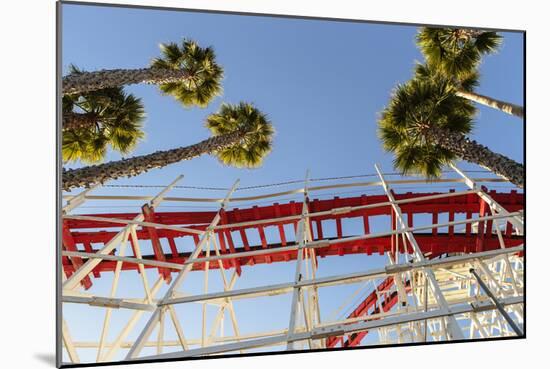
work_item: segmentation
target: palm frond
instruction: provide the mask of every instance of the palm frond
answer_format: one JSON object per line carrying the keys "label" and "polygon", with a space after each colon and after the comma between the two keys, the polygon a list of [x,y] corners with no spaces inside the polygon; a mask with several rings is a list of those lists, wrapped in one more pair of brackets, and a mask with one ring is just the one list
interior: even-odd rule
{"label": "palm frond", "polygon": [[267,116],[251,104],[242,102],[237,105],[223,104],[217,114],[211,114],[207,119],[205,124],[214,136],[226,135],[237,132],[243,132],[243,138],[239,143],[221,151],[216,154],[219,160],[225,165],[229,165],[237,167],[254,168],[260,166],[264,158],[272,151],[272,142],[275,131]]}
{"label": "palm frond", "polygon": [[[93,114],[97,119],[94,126],[86,127],[81,127],[77,129],[63,129],[62,136],[62,153],[64,162],[74,162],[80,160],[85,163],[97,163],[104,160],[108,147],[124,154],[129,154],[144,137],[143,124],[145,114],[142,101],[131,94],[126,94],[121,86],[93,91],[78,95],[67,95],[63,97],[63,113],[82,111]],[[71,69],[75,74],[82,71],[76,67],[71,65]]]}
{"label": "palm frond", "polygon": [[501,37],[495,32],[486,32],[467,29],[452,28],[421,27],[416,37],[417,43],[423,54],[428,64],[438,69],[448,77],[453,78],[463,79],[474,71],[480,63],[482,55],[496,52],[501,42]]}
{"label": "palm frond", "polygon": [[180,47],[175,43],[161,44],[161,56],[153,59],[151,66],[155,68],[162,68],[178,70],[186,70],[188,77],[180,82],[172,82],[160,85],[159,88],[163,93],[171,95],[185,107],[189,107],[196,106],[204,108],[217,96],[221,95],[223,91],[221,84],[223,77],[223,69],[216,61],[216,57],[214,51],[211,47],[202,48],[195,41],[184,39]]}
{"label": "palm frond", "polygon": [[446,78],[431,72],[428,67],[419,64],[415,69],[415,78],[406,83],[397,86],[388,105],[383,111],[378,122],[378,135],[385,151],[394,153],[394,168],[405,175],[418,174],[428,178],[434,178],[440,175],[443,167],[455,159],[455,155],[448,150],[441,147],[426,134],[430,127],[444,128],[466,136],[473,129],[473,116],[476,110],[470,102],[455,95],[452,83]]}
{"label": "palm frond", "polygon": [[502,36],[495,32],[483,32],[475,39],[474,44],[476,49],[482,54],[489,54],[497,52],[502,43]]}

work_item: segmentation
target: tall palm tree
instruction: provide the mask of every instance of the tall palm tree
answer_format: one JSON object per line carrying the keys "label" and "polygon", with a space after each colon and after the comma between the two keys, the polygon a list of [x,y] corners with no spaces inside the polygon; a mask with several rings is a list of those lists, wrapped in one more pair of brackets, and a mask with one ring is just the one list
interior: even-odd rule
{"label": "tall palm tree", "polygon": [[379,134],[385,150],[394,153],[394,167],[404,174],[419,174],[431,179],[441,175],[443,166],[459,159],[478,164],[522,188],[524,183],[524,166],[500,154],[493,152],[488,148],[467,137],[473,127],[473,116],[476,110],[471,103],[454,95],[454,85],[442,80],[437,81],[417,78],[397,87],[388,106],[384,110],[379,121]]}
{"label": "tall palm tree", "polygon": [[185,106],[197,105],[206,106],[211,99],[220,94],[222,90],[220,81],[223,77],[223,68],[217,64],[214,51],[211,47],[201,48],[196,42],[189,40],[183,40],[181,47],[174,43],[160,44],[162,57],[154,58],[149,68],[131,69],[117,69],[78,73],[71,73],[63,78],[63,94],[79,94],[102,89],[140,83],[159,85],[162,91],[173,96]]}
{"label": "tall palm tree", "polygon": [[237,105],[223,104],[219,112],[211,115],[206,120],[206,127],[212,132],[212,137],[193,145],[164,151],[159,151],[146,155],[129,158],[97,165],[63,171],[62,178],[62,189],[67,190],[79,187],[86,187],[112,179],[135,176],[155,168],[161,168],[171,164],[190,159],[206,154],[215,154],[223,164],[232,166],[252,168],[260,166],[264,158],[271,150],[274,131],[271,123],[265,115],[252,105],[247,103],[241,103]]}
{"label": "tall palm tree", "polygon": [[[451,79],[459,81],[475,73],[483,55],[496,52],[503,38],[495,32],[489,32],[478,30],[458,28],[443,28],[421,27],[417,35],[417,43],[425,57],[428,65],[433,69]],[[461,97],[492,108],[523,118],[524,114],[523,107],[487,96],[478,94],[471,90],[456,89],[455,93]]]}
{"label": "tall palm tree", "polygon": [[[64,162],[73,162],[79,160],[85,163],[94,163],[102,161],[106,154],[108,146],[124,155],[130,153],[144,136],[142,125],[145,114],[141,100],[130,94],[125,94],[121,87],[114,87],[90,92],[79,95],[64,95],[62,101],[63,118],[62,125],[62,156]],[[73,73],[79,73],[78,69],[73,66]]]}

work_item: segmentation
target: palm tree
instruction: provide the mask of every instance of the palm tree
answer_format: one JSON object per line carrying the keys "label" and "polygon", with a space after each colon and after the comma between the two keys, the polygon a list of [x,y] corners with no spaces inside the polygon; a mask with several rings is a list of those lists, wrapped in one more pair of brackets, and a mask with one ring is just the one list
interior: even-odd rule
{"label": "palm tree", "polygon": [[[102,161],[105,157],[108,145],[114,150],[124,154],[130,153],[144,136],[142,124],[145,114],[141,100],[130,94],[125,94],[121,87],[115,87],[90,92],[80,95],[64,95],[62,101],[63,118],[62,125],[62,157],[64,162],[73,162],[79,160],[85,163],[94,163]],[[73,67],[74,73],[79,73],[78,69]]]}
{"label": "palm tree", "polygon": [[[421,27],[417,35],[417,43],[425,57],[427,64],[433,69],[450,79],[458,81],[467,78],[473,73],[475,73],[483,55],[496,52],[503,38],[495,32],[488,32],[479,30],[456,28],[443,28]],[[524,118],[524,109],[517,105],[473,92],[461,89],[457,89],[455,93],[461,97],[502,111],[509,114]]]}
{"label": "palm tree", "polygon": [[220,82],[223,77],[223,69],[216,63],[214,50],[210,47],[202,48],[195,42],[190,40],[184,40],[180,48],[176,43],[160,44],[162,56],[153,60],[150,67],[137,69],[117,69],[78,73],[71,73],[63,78],[63,94],[80,94],[102,89],[140,83],[159,85],[162,91],[173,96],[185,106],[197,105],[205,107],[211,99],[220,94],[222,90]]}
{"label": "palm tree", "polygon": [[454,86],[448,82],[415,78],[403,85],[397,86],[390,103],[383,112],[379,122],[379,134],[385,150],[394,153],[394,167],[404,174],[420,174],[430,179],[441,176],[443,166],[460,159],[482,166],[522,188],[524,183],[524,166],[500,154],[493,152],[488,148],[467,137],[473,127],[473,116],[476,110],[470,102],[454,95]]}
{"label": "palm tree", "polygon": [[247,103],[241,103],[237,105],[223,104],[218,113],[210,115],[206,120],[206,126],[211,132],[213,136],[194,145],[163,151],[159,151],[146,155],[129,158],[97,165],[63,171],[62,178],[62,186],[64,190],[80,187],[86,187],[112,179],[135,176],[155,168],[161,168],[174,163],[195,158],[204,154],[212,154],[217,156],[221,163],[232,166],[252,168],[260,166],[264,158],[271,150],[274,131],[271,123],[265,115],[252,105]]}

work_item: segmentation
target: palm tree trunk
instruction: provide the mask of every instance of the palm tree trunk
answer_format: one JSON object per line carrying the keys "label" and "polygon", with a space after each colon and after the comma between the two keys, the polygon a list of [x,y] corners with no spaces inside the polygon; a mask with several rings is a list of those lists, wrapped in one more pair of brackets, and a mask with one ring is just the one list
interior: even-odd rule
{"label": "palm tree trunk", "polygon": [[521,188],[524,188],[524,166],[511,159],[499,154],[459,133],[453,132],[449,130],[436,127],[430,127],[426,133],[431,142],[436,142],[440,146],[452,152],[463,160],[480,165],[485,168],[502,177]]}
{"label": "palm tree trunk", "polygon": [[518,116],[516,117],[524,118],[524,111],[523,107],[510,103],[495,99],[490,97],[475,93],[461,90],[457,90],[455,94],[461,97],[480,104],[499,110],[508,114]]}
{"label": "palm tree trunk", "polygon": [[163,151],[159,151],[149,154],[116,161],[69,170],[63,170],[62,177],[62,186],[63,190],[69,190],[73,188],[84,187],[88,187],[97,183],[104,183],[105,181],[119,178],[136,176],[151,169],[164,167],[170,164],[176,163],[185,160],[189,160],[204,154],[211,154],[222,149],[232,146],[238,143],[242,140],[246,133],[242,131],[236,131],[229,134],[211,137],[196,144],[184,147]]}
{"label": "palm tree trunk", "polygon": [[124,69],[102,70],[90,72],[73,73],[63,77],[63,95],[74,94],[79,94],[91,91],[107,88],[140,83],[151,84],[160,84],[172,82],[179,82],[189,77],[189,71],[160,68],[142,68],[140,69]]}
{"label": "palm tree trunk", "polygon": [[63,129],[70,129],[89,128],[93,128],[99,119],[95,113],[82,113],[68,112],[63,114]]}

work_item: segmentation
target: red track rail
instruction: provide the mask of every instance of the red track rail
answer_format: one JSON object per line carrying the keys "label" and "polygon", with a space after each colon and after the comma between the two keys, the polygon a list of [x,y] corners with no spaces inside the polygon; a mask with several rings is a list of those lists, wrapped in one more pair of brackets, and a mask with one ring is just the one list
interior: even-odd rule
{"label": "red track rail", "polygon": [[[220,230],[216,232],[222,254],[235,254],[234,259],[224,261],[224,268],[235,267],[240,274],[241,266],[295,260],[297,251],[277,251],[282,246],[294,245],[294,236],[285,231],[284,226],[290,224],[297,228],[297,221],[275,222]],[[497,237],[491,233],[491,220],[486,225],[480,224],[478,233],[472,233],[471,225],[467,226],[464,233],[456,233],[453,226],[436,229],[427,233],[415,233],[421,250],[432,257],[451,252],[471,252],[497,249],[499,245]],[[413,226],[414,215],[423,214],[431,215],[433,223],[454,219],[456,214],[464,214],[467,219],[471,219],[473,214],[488,215],[488,207],[475,193],[452,197],[414,202],[400,205],[409,226]],[[63,249],[73,251],[96,252],[122,228],[120,224],[95,221],[66,219],[63,223]],[[138,227],[137,234],[139,240],[151,240],[153,254],[143,256],[144,258],[179,263],[183,263],[190,255],[190,250],[183,250],[177,239],[191,237],[197,245],[199,238],[196,234],[146,227]],[[363,253],[369,255],[377,253],[394,252],[397,248],[411,252],[410,245],[395,244],[393,237],[379,237],[370,239],[344,242],[315,250],[318,257],[357,254]],[[363,234],[369,234],[372,216],[393,216],[390,205],[341,214],[312,218],[311,223],[314,239],[323,239],[327,223],[335,222],[336,233],[333,238],[341,239],[345,237],[342,223],[348,219],[361,219],[363,224]],[[301,204],[292,201],[288,203],[241,209],[235,208],[222,213],[221,225],[301,214]],[[143,211],[147,221],[204,230],[217,212],[156,212],[144,207]],[[309,212],[317,212],[331,210],[337,208],[387,202],[386,195],[363,195],[354,197],[309,201]],[[514,191],[507,193],[497,193],[492,191],[490,196],[510,212],[523,209],[524,196]],[[85,258],[70,258],[63,256],[62,261],[64,271],[68,277],[84,262]],[[510,225],[503,234],[507,248],[523,244],[523,237],[514,236]],[[116,261],[103,261],[91,271],[96,278],[100,277],[102,272],[114,271]],[[93,216],[109,217],[129,220],[135,218],[136,213],[110,213]],[[274,249],[270,254],[253,256],[238,256],[241,252],[262,249]],[[396,200],[408,199],[437,194],[432,193],[395,194]],[[169,284],[171,272],[176,270],[147,266],[145,268],[156,268]],[[265,231],[269,227],[276,227],[278,239],[268,238]],[[254,231],[258,237],[260,245],[250,245],[248,238]],[[123,263],[122,270],[137,270],[137,264]],[[87,277],[81,283],[87,290],[92,285],[91,279]],[[199,263],[193,265],[193,270],[204,270],[205,265]],[[218,263],[210,263],[209,268],[218,269]],[[162,242],[169,247],[170,252],[163,251]]]}
{"label": "red track rail", "polygon": [[[354,318],[366,315],[373,315],[378,314],[382,311],[387,312],[399,301],[397,290],[389,291],[394,284],[394,277],[388,277],[377,286],[376,290],[372,291],[346,318]],[[368,333],[368,331],[361,331],[349,335],[345,341],[343,336],[337,336],[326,338],[326,344],[327,348],[333,348],[339,343],[342,345],[339,347],[349,347],[358,346],[362,340]],[[404,285],[407,292],[410,290],[410,281],[406,281]],[[381,303],[379,296],[383,296]]]}

